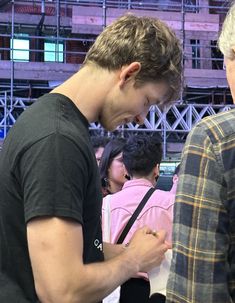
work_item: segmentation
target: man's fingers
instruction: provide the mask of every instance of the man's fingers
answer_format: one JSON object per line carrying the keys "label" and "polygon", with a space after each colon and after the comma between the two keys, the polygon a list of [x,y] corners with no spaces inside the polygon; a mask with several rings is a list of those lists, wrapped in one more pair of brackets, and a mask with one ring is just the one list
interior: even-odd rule
{"label": "man's fingers", "polygon": [[164,241],[166,237],[166,231],[165,230],[161,230],[157,231],[153,230],[152,233],[153,235],[157,237],[160,241]]}
{"label": "man's fingers", "polygon": [[168,249],[172,249],[172,244],[170,242],[166,241],[165,242],[166,246],[167,244]]}

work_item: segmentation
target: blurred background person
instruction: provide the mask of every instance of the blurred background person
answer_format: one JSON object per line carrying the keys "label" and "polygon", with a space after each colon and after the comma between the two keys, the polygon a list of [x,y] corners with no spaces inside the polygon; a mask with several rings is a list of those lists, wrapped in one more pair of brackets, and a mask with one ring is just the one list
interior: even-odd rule
{"label": "blurred background person", "polygon": [[160,174],[155,187],[158,189],[166,191],[171,191],[173,184],[174,186],[174,181],[178,174],[178,171],[180,167],[178,167],[179,163],[176,167],[175,165],[174,171],[173,173],[168,171],[166,171],[163,169],[164,165],[164,163],[162,163],[160,169]]}
{"label": "blurred background person", "polygon": [[104,148],[106,145],[110,140],[110,138],[104,136],[98,135],[100,136],[92,136],[91,139],[92,144],[94,149],[95,155],[97,162],[98,166],[101,158],[104,150]]}
{"label": "blurred background person", "polygon": [[179,179],[180,165],[181,164],[178,164],[175,169],[174,174],[173,172],[172,182],[172,186],[170,190],[171,193],[176,194],[177,187]]}
{"label": "blurred background person", "polygon": [[105,147],[99,164],[99,168],[102,186],[103,196],[105,196],[108,194],[112,194],[120,191],[122,187],[126,180],[126,172],[124,168],[123,161],[122,153],[126,140],[123,138],[114,138],[107,143]]}

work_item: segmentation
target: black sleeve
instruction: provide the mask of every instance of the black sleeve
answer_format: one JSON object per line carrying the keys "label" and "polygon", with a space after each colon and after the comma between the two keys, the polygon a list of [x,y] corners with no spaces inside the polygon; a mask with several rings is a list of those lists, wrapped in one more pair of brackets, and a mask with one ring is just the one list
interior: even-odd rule
{"label": "black sleeve", "polygon": [[80,146],[76,144],[68,138],[59,134],[54,134],[42,139],[25,151],[19,162],[20,179],[22,188],[26,222],[35,217],[42,216],[51,216],[73,218],[83,225],[83,205],[87,183],[89,178],[88,173],[88,168],[89,164],[87,159],[85,147],[81,142]]}

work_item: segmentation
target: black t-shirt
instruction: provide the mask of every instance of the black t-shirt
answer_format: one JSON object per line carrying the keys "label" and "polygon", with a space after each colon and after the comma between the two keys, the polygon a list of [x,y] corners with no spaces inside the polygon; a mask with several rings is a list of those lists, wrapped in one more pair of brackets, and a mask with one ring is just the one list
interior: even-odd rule
{"label": "black t-shirt", "polygon": [[60,94],[47,94],[42,97],[22,114],[10,131],[4,143],[0,158],[0,303],[9,303],[38,302],[35,290],[31,266],[28,251],[26,235],[26,226],[28,221],[39,216],[52,216],[74,219],[83,226],[84,249],[83,259],[86,264],[103,260],[101,224],[101,210],[102,196],[100,188],[100,180],[96,162],[88,131],[88,122],[71,100]]}

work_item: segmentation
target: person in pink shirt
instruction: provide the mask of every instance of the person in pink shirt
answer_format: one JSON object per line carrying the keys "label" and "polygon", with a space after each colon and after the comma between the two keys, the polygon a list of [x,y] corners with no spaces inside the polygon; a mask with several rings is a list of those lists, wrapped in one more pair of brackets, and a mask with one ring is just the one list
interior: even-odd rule
{"label": "person in pink shirt", "polygon": [[[106,207],[106,203],[109,203],[110,209],[110,243],[116,243],[128,221],[147,192],[151,187],[155,187],[156,181],[159,175],[159,168],[162,156],[162,149],[161,144],[153,137],[140,135],[129,138],[123,149],[123,162],[131,180],[126,181],[121,191],[120,191],[103,199],[103,218]],[[151,196],[133,224],[124,240],[124,244],[128,244],[135,231],[139,228],[148,225],[151,229],[159,231],[163,229],[167,231],[167,239],[170,243],[171,241],[173,214],[173,208],[175,197],[176,196],[172,193],[156,189]],[[161,294],[154,296],[154,300],[149,299],[149,293],[150,289],[149,282],[145,274],[140,273],[138,277],[132,278],[122,285],[121,292],[120,303],[139,303],[152,302],[161,303],[165,302],[165,297]]]}

